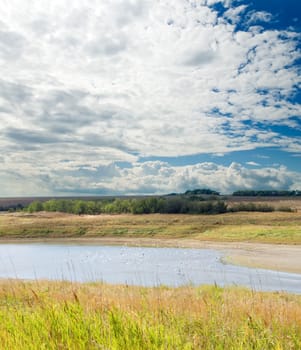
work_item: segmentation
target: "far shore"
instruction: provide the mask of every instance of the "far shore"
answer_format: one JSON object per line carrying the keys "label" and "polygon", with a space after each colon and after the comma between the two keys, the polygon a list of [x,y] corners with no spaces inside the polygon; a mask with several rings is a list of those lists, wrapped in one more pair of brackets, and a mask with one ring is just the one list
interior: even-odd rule
{"label": "far shore", "polygon": [[286,245],[265,243],[243,242],[230,242],[204,241],[193,239],[183,239],[179,238],[175,239],[153,238],[110,237],[100,237],[82,238],[78,238],[18,238],[10,239],[4,238],[0,240],[0,244],[17,243],[47,243],[54,244],[61,243],[65,244],[110,245],[123,245],[134,246],[157,247],[197,248],[198,249],[213,249],[221,251],[224,255],[223,261],[227,263],[246,266],[256,268],[261,268],[287,272],[294,273],[301,273],[301,245]]}

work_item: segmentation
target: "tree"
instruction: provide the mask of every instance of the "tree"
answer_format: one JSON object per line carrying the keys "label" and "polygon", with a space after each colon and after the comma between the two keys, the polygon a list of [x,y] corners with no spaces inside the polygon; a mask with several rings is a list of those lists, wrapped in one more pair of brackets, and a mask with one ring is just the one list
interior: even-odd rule
{"label": "tree", "polygon": [[27,210],[31,213],[36,212],[43,211],[44,207],[43,209],[43,204],[39,201],[35,201],[31,203],[30,204],[27,208]]}

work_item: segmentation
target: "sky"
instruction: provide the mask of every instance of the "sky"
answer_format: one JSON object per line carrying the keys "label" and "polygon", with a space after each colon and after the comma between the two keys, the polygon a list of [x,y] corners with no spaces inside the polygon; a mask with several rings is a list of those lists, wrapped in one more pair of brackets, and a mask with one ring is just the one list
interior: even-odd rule
{"label": "sky", "polygon": [[164,194],[198,188],[210,188],[225,194],[242,189],[301,190],[301,0],[53,0],[2,0],[0,6],[0,160],[0,197],[34,196]]}

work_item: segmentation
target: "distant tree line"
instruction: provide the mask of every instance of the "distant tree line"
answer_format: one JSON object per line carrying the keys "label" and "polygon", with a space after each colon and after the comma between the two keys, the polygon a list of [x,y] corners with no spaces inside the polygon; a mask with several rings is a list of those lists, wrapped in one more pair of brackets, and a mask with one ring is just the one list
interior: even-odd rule
{"label": "distant tree line", "polygon": [[257,196],[261,197],[266,196],[268,197],[273,196],[289,196],[287,197],[294,196],[301,196],[301,191],[295,190],[291,191],[287,191],[281,190],[282,191],[270,190],[240,190],[232,193],[233,196]]}
{"label": "distant tree line", "polygon": [[195,189],[193,190],[188,190],[183,194],[186,195],[210,195],[219,196],[220,194],[219,192],[209,189]]}
{"label": "distant tree line", "polygon": [[13,212],[15,211],[19,211],[23,209],[24,209],[25,206],[23,204],[17,203],[19,204],[13,204],[1,205],[0,208],[0,212],[3,211],[9,211]]}
{"label": "distant tree line", "polygon": [[[188,190],[183,193],[172,193],[168,195],[162,196],[127,198],[109,198],[93,199],[89,198],[75,199],[68,198],[62,199],[38,200],[34,201],[29,204],[4,204],[0,205],[0,211],[17,211],[24,210],[28,212],[37,212],[41,211],[70,213],[79,215],[84,214],[94,215],[103,213],[112,214],[120,214],[124,213],[139,214],[149,214],[153,213],[172,214],[217,214],[229,212],[248,211],[270,212],[275,210],[275,208],[267,204],[244,203],[228,204],[224,201],[225,197],[220,196],[219,192],[209,189],[196,189],[194,190]],[[233,196],[301,196],[301,191],[242,190],[233,192]],[[279,211],[293,211],[293,209],[286,207],[276,209]]]}
{"label": "distant tree line", "polygon": [[103,200],[95,201],[74,199],[76,200],[53,199],[45,202],[37,201],[32,202],[27,206],[26,211],[31,212],[47,211],[52,212],[63,212],[81,215],[82,214],[88,214],[92,215],[104,213],[111,214],[120,214],[124,213],[139,214],[149,214],[153,213],[172,214],[215,214],[227,212],[227,206],[225,202],[221,201],[196,201],[178,196],[176,197],[153,197],[145,198],[125,199]]}
{"label": "distant tree line", "polygon": [[[202,200],[198,201],[181,196],[174,197],[153,197],[145,198],[125,199],[97,200],[98,201],[76,199],[72,200],[68,199],[54,199],[43,202],[39,201],[35,201],[28,205],[25,210],[30,213],[42,211],[55,212],[62,212],[80,215],[85,214],[92,215],[103,214],[121,214],[125,213],[136,214],[150,214],[154,213],[169,214],[219,214],[229,212],[237,212],[246,211],[251,212],[255,211],[262,212],[273,212],[275,208],[267,204],[245,203],[239,203],[228,206],[226,202],[218,200]],[[280,211],[293,211],[290,207],[276,209]]]}

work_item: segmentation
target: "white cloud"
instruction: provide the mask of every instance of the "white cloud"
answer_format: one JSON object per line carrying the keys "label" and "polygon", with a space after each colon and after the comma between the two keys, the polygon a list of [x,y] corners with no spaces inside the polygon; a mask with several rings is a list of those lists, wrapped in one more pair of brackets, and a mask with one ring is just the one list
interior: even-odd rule
{"label": "white cloud", "polygon": [[224,16],[233,23],[238,23],[241,19],[241,14],[246,10],[248,6],[246,5],[241,5],[236,7],[230,8],[225,12]]}
{"label": "white cloud", "polygon": [[[300,84],[299,69],[291,64],[301,55],[296,49],[297,33],[282,31],[235,31],[235,24],[247,9],[245,5],[235,7],[231,1],[204,0],[200,2],[175,0],[171,3],[167,1],[139,0],[98,1],[36,0],[11,0],[0,7],[0,65],[2,74],[0,80],[0,147],[7,150],[1,172],[6,180],[8,171],[22,174],[27,179],[37,175],[52,176],[52,170],[64,172],[72,164],[85,164],[88,169],[116,161],[135,162],[141,156],[173,156],[202,153],[224,154],[230,151],[253,149],[257,147],[274,146],[293,152],[300,149],[295,138],[273,133],[256,126],[257,121],[267,126],[275,124],[290,125],[289,116],[301,117],[300,108],[288,99]],[[220,1],[228,8],[225,17],[219,17],[211,6]],[[269,20],[268,13],[254,12],[249,15],[251,22]],[[85,174],[81,181],[85,183]]]}
{"label": "white cloud", "polygon": [[[11,188],[7,188],[2,194],[18,195],[32,195],[38,192],[41,195],[47,195],[58,192],[62,194],[139,194],[155,193],[160,194],[185,191],[189,189],[207,187],[229,194],[236,190],[245,189],[299,189],[301,182],[301,174],[289,170],[285,167],[280,165],[271,167],[257,168],[247,168],[237,163],[233,163],[228,166],[219,165],[215,163],[201,163],[194,165],[174,167],[165,162],[156,161],[140,163],[134,163],[130,168],[122,168],[114,163],[86,167],[83,159],[82,164],[71,162],[67,162],[60,167],[47,172],[41,168],[39,173],[35,170],[25,168],[24,176],[19,176],[17,172],[11,171],[1,175],[0,180],[10,184]],[[250,161],[248,164],[259,165]],[[29,188],[25,183],[30,183]]]}
{"label": "white cloud", "polygon": [[249,16],[248,23],[251,24],[259,22],[269,22],[271,21],[273,17],[272,14],[266,11],[251,11],[249,14]]}

